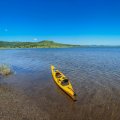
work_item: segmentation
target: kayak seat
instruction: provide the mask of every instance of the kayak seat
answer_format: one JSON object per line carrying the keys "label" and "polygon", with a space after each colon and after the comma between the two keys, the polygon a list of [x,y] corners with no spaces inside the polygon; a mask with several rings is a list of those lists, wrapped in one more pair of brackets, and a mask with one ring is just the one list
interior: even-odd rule
{"label": "kayak seat", "polygon": [[56,72],[56,76],[57,78],[61,78],[63,76],[58,72]]}

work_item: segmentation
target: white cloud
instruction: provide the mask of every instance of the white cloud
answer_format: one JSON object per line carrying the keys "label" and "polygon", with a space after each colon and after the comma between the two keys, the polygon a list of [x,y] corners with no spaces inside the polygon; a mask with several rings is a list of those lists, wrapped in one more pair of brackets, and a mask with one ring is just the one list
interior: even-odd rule
{"label": "white cloud", "polygon": [[37,41],[39,39],[37,38],[33,38],[34,41]]}

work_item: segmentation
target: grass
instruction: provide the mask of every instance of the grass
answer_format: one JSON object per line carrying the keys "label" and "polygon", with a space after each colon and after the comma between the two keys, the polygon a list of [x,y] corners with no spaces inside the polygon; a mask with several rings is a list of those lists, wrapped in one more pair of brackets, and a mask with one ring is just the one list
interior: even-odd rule
{"label": "grass", "polygon": [[0,64],[0,75],[6,76],[11,74],[12,72],[11,68],[7,65],[6,64],[2,64],[1,66]]}

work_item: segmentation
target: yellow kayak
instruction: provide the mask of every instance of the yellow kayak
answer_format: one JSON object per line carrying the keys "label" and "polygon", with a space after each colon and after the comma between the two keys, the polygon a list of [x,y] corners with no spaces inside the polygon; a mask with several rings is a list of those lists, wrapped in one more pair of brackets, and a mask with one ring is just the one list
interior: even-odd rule
{"label": "yellow kayak", "polygon": [[76,95],[71,84],[69,80],[63,73],[56,69],[55,68],[52,64],[51,66],[51,69],[53,78],[56,84],[66,93],[74,100],[76,100]]}

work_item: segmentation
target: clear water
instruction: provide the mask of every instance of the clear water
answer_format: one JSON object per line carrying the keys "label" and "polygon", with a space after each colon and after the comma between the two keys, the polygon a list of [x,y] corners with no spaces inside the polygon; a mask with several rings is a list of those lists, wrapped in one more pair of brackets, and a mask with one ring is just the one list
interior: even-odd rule
{"label": "clear water", "polygon": [[[120,120],[120,48],[69,48],[65,49],[64,47],[59,49],[26,49],[4,50],[0,50],[0,64],[4,63],[10,65],[15,72],[15,74],[11,76],[3,79],[7,79],[6,83],[11,86],[22,90],[24,94],[28,96],[30,100],[37,104],[37,106],[48,114],[50,119],[54,119],[81,120],[111,120]],[[70,98],[59,89],[53,81],[51,75],[50,66],[51,64],[55,66],[60,70],[67,76],[69,77],[78,97],[77,102],[73,102]]]}

